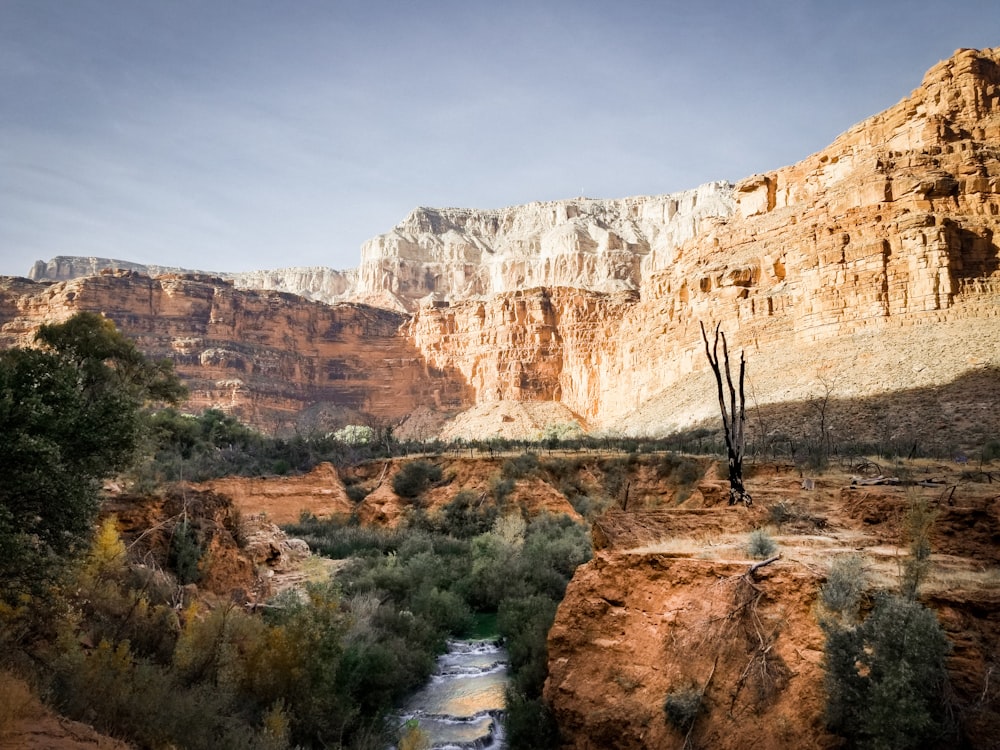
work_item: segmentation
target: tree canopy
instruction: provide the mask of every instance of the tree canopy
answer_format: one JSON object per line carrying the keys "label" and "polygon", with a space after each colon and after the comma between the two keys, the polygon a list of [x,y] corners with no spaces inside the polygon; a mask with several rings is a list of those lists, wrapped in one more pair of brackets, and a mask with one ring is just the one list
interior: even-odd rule
{"label": "tree canopy", "polygon": [[92,313],[81,313],[61,324],[42,326],[36,339],[45,349],[13,348],[0,352],[0,512],[0,596],[35,587],[51,579],[62,560],[72,555],[90,533],[98,509],[100,482],[126,468],[135,456],[143,423],[142,406],[148,401],[176,402],[185,393],[169,362],[151,362],[108,320]]}

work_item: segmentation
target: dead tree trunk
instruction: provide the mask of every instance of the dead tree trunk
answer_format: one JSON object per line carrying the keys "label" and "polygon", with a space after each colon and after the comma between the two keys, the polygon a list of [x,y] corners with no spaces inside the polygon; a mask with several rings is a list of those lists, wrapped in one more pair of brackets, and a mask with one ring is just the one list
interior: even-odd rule
{"label": "dead tree trunk", "polygon": [[[741,502],[749,507],[752,503],[751,495],[745,488],[743,482],[742,467],[745,450],[745,434],[744,430],[746,418],[744,389],[745,369],[745,359],[741,350],[739,377],[739,400],[737,405],[737,392],[733,385],[727,344],[724,332],[720,332],[720,324],[716,325],[714,343],[710,346],[704,324],[700,323],[708,359],[716,379],[719,403],[723,424],[727,449],[730,487],[729,504],[733,505]],[[718,354],[718,347],[720,336],[722,341],[726,385],[729,393],[729,406],[727,410],[722,375]]]}

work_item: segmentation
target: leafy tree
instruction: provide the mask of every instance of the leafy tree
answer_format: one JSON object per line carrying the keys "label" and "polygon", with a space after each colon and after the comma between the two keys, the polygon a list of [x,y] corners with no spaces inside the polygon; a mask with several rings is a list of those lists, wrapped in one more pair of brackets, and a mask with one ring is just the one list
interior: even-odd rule
{"label": "leafy tree", "polygon": [[867,619],[855,627],[833,620],[820,621],[826,633],[825,659],[826,663],[827,717],[830,728],[862,747],[902,749],[919,746],[942,731],[940,692],[946,679],[945,662],[949,644],[933,612],[915,601],[900,596],[882,596]]}
{"label": "leafy tree", "polygon": [[187,390],[173,372],[173,363],[169,359],[149,360],[138,348],[134,342],[119,332],[111,320],[93,312],[80,312],[63,323],[41,325],[35,337],[36,342],[62,355],[80,371],[84,378],[84,386],[91,392],[100,389],[122,390],[141,402],[150,401],[175,404],[187,397]]}
{"label": "leafy tree", "polygon": [[36,589],[57,575],[61,562],[80,549],[92,527],[98,507],[100,482],[127,467],[134,459],[142,427],[141,407],[146,400],[178,398],[184,391],[169,366],[147,361],[105,318],[83,312],[63,324],[42,327],[37,339],[49,349],[14,348],[0,352],[0,511],[0,597],[8,597],[16,591]]}

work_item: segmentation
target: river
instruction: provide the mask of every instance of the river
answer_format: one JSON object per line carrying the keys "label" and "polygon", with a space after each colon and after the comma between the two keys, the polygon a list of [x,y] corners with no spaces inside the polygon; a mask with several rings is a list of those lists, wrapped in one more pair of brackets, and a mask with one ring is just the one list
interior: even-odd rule
{"label": "river", "polygon": [[420,729],[429,739],[431,748],[438,750],[455,750],[469,748],[488,750],[503,750],[506,746],[503,735],[504,692],[508,682],[508,655],[497,639],[449,641],[447,652],[438,658],[436,671],[427,684],[406,703],[401,713],[402,722],[416,721]]}

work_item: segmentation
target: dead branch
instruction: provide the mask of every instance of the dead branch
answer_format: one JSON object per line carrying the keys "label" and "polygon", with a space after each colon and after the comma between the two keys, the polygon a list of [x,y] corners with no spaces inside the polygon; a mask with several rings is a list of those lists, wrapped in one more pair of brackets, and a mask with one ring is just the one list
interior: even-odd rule
{"label": "dead branch", "polygon": [[781,555],[779,554],[768,559],[752,564],[748,569],[744,576],[748,577],[752,577],[755,572],[761,568],[774,562],[780,559]]}

